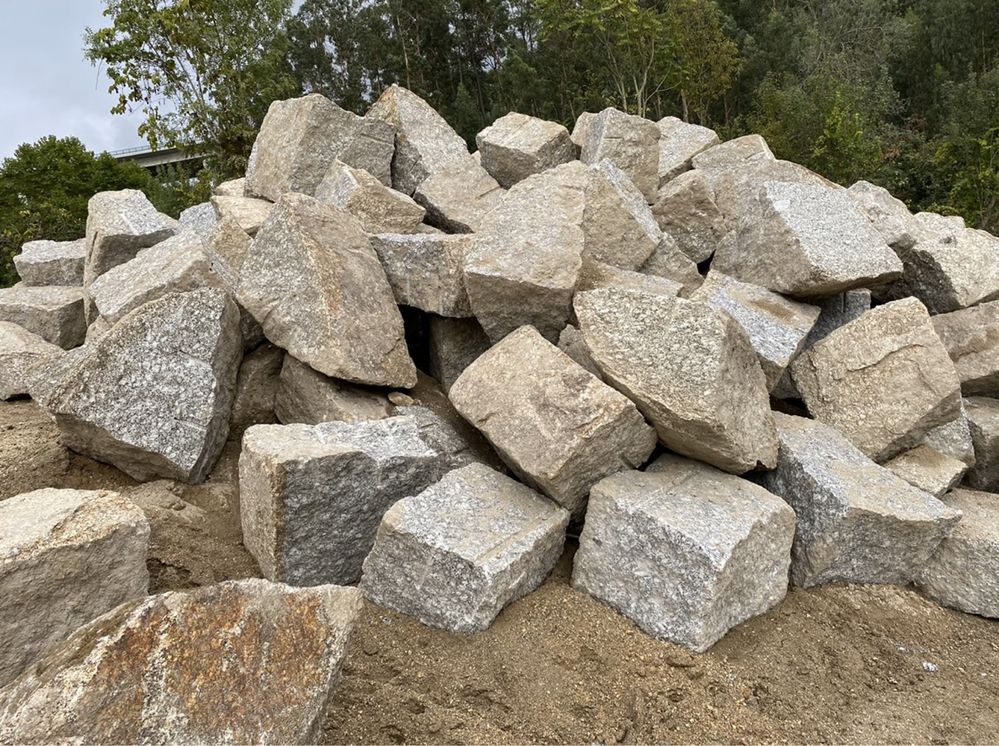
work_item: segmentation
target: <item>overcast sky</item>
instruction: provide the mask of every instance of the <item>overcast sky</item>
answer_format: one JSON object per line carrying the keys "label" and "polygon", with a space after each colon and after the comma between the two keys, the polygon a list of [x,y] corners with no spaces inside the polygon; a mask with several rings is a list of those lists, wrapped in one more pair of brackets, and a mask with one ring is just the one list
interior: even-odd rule
{"label": "overcast sky", "polygon": [[96,151],[120,149],[144,144],[135,131],[143,118],[137,114],[118,116],[109,113],[116,99],[107,93],[109,80],[85,59],[82,51],[84,28],[104,25],[102,0],[0,0],[0,112],[0,159],[10,156],[20,143],[33,142],[46,135],[76,136],[90,149]]}

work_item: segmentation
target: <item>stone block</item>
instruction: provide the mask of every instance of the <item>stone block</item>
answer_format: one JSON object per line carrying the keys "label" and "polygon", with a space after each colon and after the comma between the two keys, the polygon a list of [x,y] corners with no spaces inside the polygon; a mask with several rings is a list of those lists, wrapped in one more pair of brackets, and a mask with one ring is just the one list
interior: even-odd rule
{"label": "stone block", "polygon": [[425,210],[408,196],[386,186],[366,171],[355,169],[338,160],[333,163],[316,190],[315,197],[321,201],[343,209],[356,217],[367,233],[413,233],[423,221]]}
{"label": "stone block", "polygon": [[473,233],[479,231],[486,215],[503,201],[506,192],[487,171],[471,156],[465,156],[451,161],[437,169],[417,186],[413,193],[414,200],[426,209],[426,222],[449,233]]}
{"label": "stone block", "polygon": [[691,168],[693,158],[704,150],[718,144],[720,140],[717,134],[709,128],[685,122],[677,117],[667,116],[657,122],[661,134],[659,144],[659,167],[658,171],[660,188]]}
{"label": "stone block", "polygon": [[20,284],[0,290],[0,321],[14,323],[52,344],[67,350],[81,345],[85,339],[87,326],[84,309],[84,293],[80,287],[46,286],[28,286]]}
{"label": "stone block", "polygon": [[392,405],[383,393],[330,378],[314,370],[290,355],[286,355],[282,364],[276,388],[274,408],[277,418],[282,424],[316,424],[329,421],[354,422],[386,418],[391,415]]}
{"label": "stone block", "polygon": [[472,312],[465,285],[465,259],[474,239],[468,235],[426,234],[403,235],[399,234],[379,234],[371,236],[371,243],[382,265],[397,303],[441,316],[460,318],[472,316]]}
{"label": "stone block", "polygon": [[983,397],[971,397],[965,400],[965,407],[974,449],[975,463],[968,471],[966,481],[972,488],[993,492],[999,491],[999,400]]}
{"label": "stone block", "polygon": [[655,123],[640,117],[628,114],[613,108],[607,108],[595,116],[587,128],[579,159],[586,164],[595,164],[605,159],[610,161],[627,175],[649,203],[654,202],[659,185],[659,153],[660,129]]}
{"label": "stone block", "polygon": [[16,396],[29,394],[33,378],[45,367],[61,357],[64,351],[59,347],[50,343],[33,333],[16,324],[9,322],[0,322],[0,399],[6,400]]}
{"label": "stone block", "polygon": [[932,317],[934,328],[955,365],[961,384],[962,393],[966,396],[999,397],[999,300]]}
{"label": "stone block", "polygon": [[477,134],[476,141],[482,167],[505,189],[529,176],[553,167],[576,159],[576,148],[567,129],[563,125],[511,111]]}
{"label": "stone block", "polygon": [[31,286],[56,286],[79,287],[83,285],[84,268],[86,257],[86,238],[73,241],[52,241],[42,240],[25,243],[21,248],[21,253],[13,257],[14,266],[23,284]]}

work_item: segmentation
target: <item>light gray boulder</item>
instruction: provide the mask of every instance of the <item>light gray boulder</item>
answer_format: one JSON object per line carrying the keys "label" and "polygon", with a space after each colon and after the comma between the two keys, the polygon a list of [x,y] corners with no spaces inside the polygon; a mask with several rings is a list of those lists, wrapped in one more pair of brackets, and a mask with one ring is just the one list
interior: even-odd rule
{"label": "light gray boulder", "polygon": [[141,510],[115,492],[62,489],[41,489],[0,501],[0,634],[5,643],[0,647],[0,689],[10,683],[44,653],[58,645],[78,627],[129,600],[146,596],[148,581],[146,558],[150,528]]}
{"label": "light gray boulder", "polygon": [[474,240],[470,235],[424,234],[407,235],[384,233],[370,236],[371,243],[381,263],[398,304],[415,308],[441,316],[460,318],[473,316],[465,285],[465,258]]}
{"label": "light gray boulder", "polygon": [[35,398],[50,412],[59,428],[63,443],[73,450],[111,464],[139,480],[162,477],[192,482],[202,481],[215,462],[225,442],[242,346],[237,306],[225,292],[215,289],[199,289],[188,293],[172,294],[141,306],[92,343],[64,358]]}
{"label": "light gray boulder", "polygon": [[906,584],[916,579],[938,544],[949,534],[960,519],[961,514],[874,463],[832,427],[813,420],[775,412],[781,451],[776,469],[763,475],[762,486],[787,500],[797,517],[791,576],[796,586],[809,587],[829,582],[882,583]]}
{"label": "light gray boulder", "polygon": [[728,172],[740,170],[746,166],[768,161],[774,161],[775,157],[763,137],[756,134],[751,134],[709,147],[692,157],[692,166],[705,173],[712,185],[718,177]]}
{"label": "light gray boulder", "polygon": [[246,177],[242,177],[219,183],[213,190],[213,195],[224,196],[246,196]]}
{"label": "light gray boulder", "polygon": [[[759,220],[759,199],[761,191],[769,182],[774,182],[811,187],[821,193],[825,190],[841,192],[843,188],[799,164],[787,161],[761,157],[742,161],[730,168],[717,171],[697,169],[707,179],[716,206],[723,216],[731,233],[726,239],[726,250],[733,250],[738,247],[739,232],[744,223],[752,224]],[[858,211],[853,217],[858,218],[861,225],[873,230],[866,218]]]}
{"label": "light gray boulder", "polygon": [[792,377],[810,412],[814,417],[836,428],[869,457],[880,462],[916,446],[931,429],[957,418],[961,404],[960,384],[953,364],[935,331],[925,308],[917,299],[904,299],[875,308],[830,334],[797,359],[792,367]]}
{"label": "light gray boulder", "polygon": [[467,155],[452,160],[437,169],[420,183],[413,192],[413,199],[426,209],[426,219],[428,223],[448,233],[478,233],[486,215],[504,200],[505,191],[491,175],[471,156]]}
{"label": "light gray boulder", "polygon": [[675,239],[668,234],[664,234],[651,257],[637,270],[643,273],[668,279],[680,284],[683,289],[681,295],[688,296],[698,288],[703,281],[702,277],[695,262],[688,257],[679,247]]}
{"label": "light gray boulder", "polygon": [[933,326],[954,363],[961,382],[962,393],[966,396],[980,396],[999,397],[999,300],[932,317]]}
{"label": "light gray boulder", "polygon": [[858,181],[847,190],[847,194],[853,201],[856,206],[871,222],[887,244],[893,248],[904,250],[910,248],[916,243],[920,230],[917,222],[904,203],[894,197],[885,189],[865,181]]}
{"label": "light gray boulder", "polygon": [[720,139],[713,129],[685,122],[677,117],[667,116],[657,122],[661,135],[659,143],[659,187],[662,188],[665,184],[691,169],[693,158],[703,151],[720,143]]}
{"label": "light gray boulder", "polygon": [[468,366],[490,347],[490,341],[480,325],[474,318],[461,319],[430,316],[428,324],[429,372],[440,384],[444,392],[448,392],[455,381]]}
{"label": "light gray boulder", "polygon": [[267,339],[303,362],[327,375],[358,383],[408,387],[416,382],[415,366],[409,356],[401,316],[382,266],[359,222],[348,213],[306,195],[289,193],[279,200],[254,241],[241,270],[237,298],[262,326]]}
{"label": "light gray boulder", "polygon": [[84,293],[80,287],[46,286],[28,286],[19,284],[12,287],[0,289],[0,321],[14,323],[50,343],[65,349],[79,346],[85,339],[87,326],[84,308]]}
{"label": "light gray boulder", "polygon": [[244,232],[251,236],[255,236],[273,208],[273,203],[269,200],[243,196],[213,196],[210,201],[218,220],[230,219],[236,222]]}
{"label": "light gray boulder", "polygon": [[582,268],[576,290],[582,292],[599,288],[613,288],[632,289],[658,295],[664,295],[670,297],[677,297],[684,289],[680,283],[669,278],[638,272],[630,271],[606,264],[597,262],[587,262]]}
{"label": "light gray boulder", "polygon": [[10,322],[0,322],[0,399],[6,400],[16,396],[29,394],[32,379],[44,368],[62,356],[64,352],[61,348],[46,341],[42,338],[18,325]]}
{"label": "light gray boulder", "polygon": [[897,456],[884,464],[884,467],[900,478],[917,488],[938,498],[950,491],[959,483],[969,467],[962,461],[940,452],[926,445],[921,445]]}
{"label": "light gray boulder", "polygon": [[219,218],[214,207],[211,202],[205,202],[187,208],[180,213],[178,220],[180,232],[193,231],[204,236],[209,234],[214,228]]}
{"label": "light gray boulder", "polygon": [[545,339],[532,327],[522,327],[499,342],[468,366],[449,391],[449,398],[460,414],[482,432],[512,471],[528,484],[544,493],[580,518],[590,486],[608,474],[642,465],[655,447],[655,434],[630,401],[586,371]]}
{"label": "light gray boulder", "polygon": [[970,467],[975,464],[975,451],[965,404],[963,399],[962,404],[958,413],[949,421],[932,429],[922,440],[922,444],[938,452],[961,461]]}
{"label": "light gray boulder", "polygon": [[733,627],[774,607],[786,594],[795,516],[785,502],[755,484],[694,461],[666,454],[653,463],[646,472],[628,471],[609,477],[594,485],[573,568],[572,585],[618,609],[651,635],[703,653]]}
{"label": "light gray boulder", "polygon": [[654,202],[659,185],[659,153],[660,129],[655,123],[638,116],[630,115],[613,108],[607,108],[595,116],[586,129],[586,135],[581,148],[580,159],[584,164],[595,164],[605,159],[610,161],[627,175],[649,203]]}
{"label": "light gray boulder", "polygon": [[315,191],[316,199],[345,210],[357,218],[367,233],[413,233],[423,221],[425,210],[408,196],[386,186],[366,171],[353,168],[336,159]]}
{"label": "light gray boulder", "polygon": [[587,168],[585,176],[585,205],[581,225],[584,235],[583,262],[600,262],[628,270],[635,270],[642,266],[657,248],[662,239],[662,233],[644,197],[625,172],[609,160],[604,159]]}
{"label": "light gray boulder", "polygon": [[511,111],[477,134],[476,140],[482,167],[504,188],[508,189],[514,184],[533,174],[539,173],[547,169],[576,159],[576,149],[566,128],[559,124]]}
{"label": "light gray boulder", "polygon": [[660,189],[657,199],[651,210],[660,229],[674,240],[678,248],[695,263],[704,262],[712,256],[728,235],[728,226],[724,216],[715,204],[713,192],[703,171],[695,170],[680,174]]}
{"label": "light gray boulder", "polygon": [[965,400],[965,407],[975,454],[975,463],[967,474],[967,483],[974,488],[991,492],[999,491],[999,400],[983,397],[971,397]]}
{"label": "light gray boulder", "polygon": [[604,381],[603,375],[599,368],[593,360],[592,355],[579,328],[570,324],[565,327],[560,334],[557,346],[561,351],[597,378]]}
{"label": "light gray boulder", "polygon": [[268,342],[244,356],[238,371],[230,421],[230,438],[239,439],[248,427],[258,424],[270,424],[276,422],[275,401],[279,378],[285,357],[284,351]]}
{"label": "light gray boulder", "polygon": [[392,415],[392,405],[383,393],[329,378],[289,355],[285,355],[276,387],[274,407],[277,418],[282,424],[315,424],[331,421],[354,422],[381,419]]}
{"label": "light gray boulder", "polygon": [[317,425],[257,425],[246,430],[239,465],[240,503],[244,542],[266,578],[304,587],[331,582],[354,583],[360,579],[363,560],[371,550],[382,515],[399,499],[419,493],[443,475],[440,456],[423,441],[415,418],[402,416],[375,421],[322,423]]}
{"label": "light gray boulder", "polygon": [[21,252],[13,257],[14,266],[24,285],[43,286],[49,285],[75,287],[82,287],[86,254],[86,238],[73,241],[52,241],[42,240],[25,243],[21,248]]}
{"label": "light gray boulder", "polygon": [[364,562],[361,588],[370,601],[413,617],[428,625],[462,633],[486,630],[504,607],[536,589],[555,566],[562,552],[569,515],[564,509],[527,487],[483,465],[472,464],[446,474],[441,481],[417,495],[400,500],[384,515],[372,550]]}
{"label": "light gray boulder", "polygon": [[586,141],[588,131],[598,115],[592,112],[583,112],[576,119],[570,138],[577,149],[577,152],[581,150]]}
{"label": "light gray boulder", "polygon": [[15,743],[225,743],[306,744],[318,741],[347,650],[352,629],[362,607],[362,596],[356,589],[331,586],[303,589],[252,579],[222,583],[187,592],[173,592],[131,601],[86,625],[0,694],[0,741]]}
{"label": "light gray boulder", "polygon": [[628,289],[606,288],[576,294],[574,307],[584,339],[596,363],[608,382],[631,399],[658,431],[659,439],[670,449],[738,474],[754,469],[758,463],[771,467],[776,461],[777,446],[764,373],[746,334],[738,322],[704,303]]}

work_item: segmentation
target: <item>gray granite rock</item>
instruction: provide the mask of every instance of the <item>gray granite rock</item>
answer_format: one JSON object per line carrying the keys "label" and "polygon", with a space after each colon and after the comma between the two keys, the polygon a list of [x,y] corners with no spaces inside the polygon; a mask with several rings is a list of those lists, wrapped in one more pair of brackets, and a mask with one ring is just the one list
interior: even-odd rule
{"label": "gray granite rock", "polygon": [[367,233],[412,233],[422,222],[426,211],[408,196],[386,186],[366,171],[352,168],[337,159],[330,167],[315,193],[317,199],[345,210],[357,218]]}
{"label": "gray granite rock", "polygon": [[762,485],[791,504],[797,518],[791,577],[796,586],[808,587],[830,582],[881,583],[907,584],[916,578],[935,549],[959,521],[961,514],[874,463],[833,428],[813,420],[774,413],[781,446],[777,469],[763,475]]}
{"label": "gray granite rock", "polygon": [[511,112],[477,134],[476,141],[482,166],[502,187],[507,189],[528,176],[576,159],[576,149],[566,128],[557,123],[522,114]]}
{"label": "gray granite rock", "polygon": [[954,363],[961,383],[962,393],[966,396],[980,396],[999,397],[999,300],[932,317],[933,326]]}
{"label": "gray granite rock", "polygon": [[771,467],[776,459],[777,443],[770,411],[765,377],[745,331],[733,318],[700,302],[610,287],[576,294],[575,309],[583,336],[595,361],[609,383],[629,397],[656,428],[660,440],[670,449],[736,473],[748,472],[760,463]]}
{"label": "gray granite rock", "polygon": [[32,380],[41,370],[62,356],[64,351],[59,347],[50,343],[33,333],[14,323],[0,321],[0,399],[5,400],[29,393]]}
{"label": "gray granite rock", "polygon": [[522,327],[503,339],[473,362],[450,388],[449,397],[460,414],[482,432],[510,468],[524,481],[544,493],[580,518],[590,486],[608,474],[642,465],[655,447],[655,435],[631,402],[575,363],[531,327]]}
{"label": "gray granite rock", "polygon": [[255,236],[265,221],[273,207],[273,203],[269,200],[243,196],[213,196],[210,201],[218,220],[229,219],[234,220],[250,237]]}
{"label": "gray granite rock", "polygon": [[383,267],[397,303],[442,316],[459,318],[472,316],[472,311],[465,285],[465,258],[474,239],[470,235],[424,234],[405,235],[397,234],[380,234],[371,236],[371,243]]}
{"label": "gray granite rock", "polygon": [[296,585],[316,585],[329,582],[354,583],[360,579],[363,560],[371,550],[382,515],[399,499],[419,493],[442,476],[440,456],[422,440],[415,418],[403,416],[374,421],[321,423],[317,425],[256,425],[245,432],[239,468],[241,510],[244,544],[257,560],[265,577]]}
{"label": "gray granite rock", "polygon": [[537,588],[556,564],[562,552],[569,513],[529,488],[479,463],[452,471],[420,494],[397,501],[382,519],[372,551],[364,561],[361,588],[370,601],[414,617],[425,624],[455,632],[473,632],[487,629],[503,608]]}
{"label": "gray granite rock", "polygon": [[218,221],[214,229],[204,239],[206,250],[213,263],[215,271],[222,274],[227,284],[233,288],[238,287],[240,273],[253,241],[234,219],[225,218]]}
{"label": "gray granite rock", "polygon": [[128,602],[80,629],[36,667],[0,693],[0,741],[23,743],[225,743],[304,744],[318,741],[362,601],[357,589],[328,586],[301,590],[257,579],[227,582],[187,592],[173,592]]}
{"label": "gray granite rock", "polygon": [[329,421],[353,422],[385,418],[392,414],[392,405],[383,393],[329,378],[289,355],[285,355],[276,389],[274,408],[278,420],[284,424],[316,424]]}
{"label": "gray granite rock", "polygon": [[128,600],[145,597],[148,581],[146,558],[150,527],[140,510],[117,493],[61,489],[41,489],[0,501],[0,635],[5,642],[0,648],[0,690],[17,677],[43,654],[59,644],[77,628]]}
{"label": "gray granite rock", "polygon": [[41,286],[48,285],[78,287],[83,285],[84,268],[86,257],[86,238],[73,241],[52,241],[42,240],[25,243],[21,248],[21,252],[13,257],[14,266],[24,285]]}
{"label": "gray granite rock", "polygon": [[667,116],[657,122],[661,135],[659,143],[659,187],[662,188],[665,184],[692,168],[692,159],[705,150],[720,143],[718,135],[709,128],[685,122],[677,117]]}
{"label": "gray granite rock", "polygon": [[358,383],[407,387],[416,383],[415,368],[407,350],[402,319],[383,269],[358,221],[350,214],[300,193],[282,196],[258,234],[241,269],[237,295],[242,305],[261,323],[267,339],[323,374]]}
{"label": "gray granite rock", "polygon": [[600,380],[604,380],[602,372],[593,360],[592,355],[579,328],[570,324],[565,327],[560,334],[558,344],[559,349],[578,364]]}
{"label": "gray granite rock", "polygon": [[643,273],[668,279],[680,284],[683,289],[681,295],[686,296],[695,291],[703,282],[703,278],[699,272],[696,263],[687,256],[679,247],[675,239],[664,233],[654,252],[639,270]]}
{"label": "gray granite rock", "polygon": [[680,283],[669,278],[645,273],[630,271],[599,262],[587,262],[582,268],[576,290],[582,292],[599,288],[613,288],[632,289],[658,295],[673,297],[680,295],[684,288]]}
{"label": "gray granite rock", "polygon": [[871,458],[880,462],[916,446],[930,430],[957,417],[961,406],[960,384],[954,366],[935,331],[925,308],[917,299],[906,299],[875,308],[830,334],[797,359],[792,367],[792,377],[810,412],[814,417],[838,429],[856,446]]}
{"label": "gray granite rock", "polygon": [[583,112],[576,119],[570,138],[579,152],[585,143],[589,129],[598,115],[591,112]]}
{"label": "gray granite rock", "polygon": [[917,488],[938,498],[953,489],[961,480],[968,468],[964,462],[936,450],[926,445],[921,445],[897,456],[884,464],[884,467],[900,478]]}
{"label": "gray granite rock", "polygon": [[696,169],[703,171],[711,183],[718,176],[726,172],[739,170],[748,164],[776,160],[773,154],[762,135],[751,134],[721,143],[708,148],[692,157],[692,166]]}
{"label": "gray granite rock", "polygon": [[572,584],[619,610],[650,635],[702,652],[724,636],[729,629],[774,607],[786,594],[795,516],[781,499],[752,483],[697,462],[667,454],[652,464],[647,472],[629,471],[609,477],[593,486],[586,521],[574,561]]}
{"label": "gray granite rock", "polygon": [[503,201],[506,192],[487,171],[471,156],[466,155],[452,160],[437,169],[415,188],[412,198],[426,209],[426,222],[449,233],[471,233],[478,232],[486,215]]}
{"label": "gray granite rock", "polygon": [[242,345],[237,306],[225,292],[215,289],[199,289],[188,293],[172,294],[141,306],[77,354],[68,355],[36,399],[53,415],[64,444],[73,450],[111,464],[139,480],[161,477],[196,482],[203,480],[215,462],[225,442]]}
{"label": "gray granite rock", "polygon": [[585,188],[585,207],[581,224],[584,234],[583,261],[601,262],[628,270],[635,270],[642,266],[656,249],[662,238],[662,234],[644,197],[625,172],[606,158],[589,167],[586,173]]}
{"label": "gray granite rock", "polygon": [[856,206],[871,222],[887,244],[892,247],[904,250],[915,244],[920,231],[919,227],[914,217],[903,202],[895,198],[885,189],[865,181],[858,181],[847,190],[847,194],[853,201]]}
{"label": "gray granite rock", "polygon": [[46,286],[27,286],[19,284],[12,287],[0,289],[0,321],[14,323],[39,336],[50,343],[68,350],[79,345],[85,340],[87,326],[84,310],[84,293],[80,287]]}
{"label": "gray granite rock", "polygon": [[673,239],[679,249],[695,263],[703,262],[710,258],[726,238],[728,227],[725,218],[714,202],[713,192],[703,172],[696,170],[680,174],[661,189],[651,210],[661,230]]}
{"label": "gray granite rock", "polygon": [[428,338],[429,352],[429,373],[438,381],[445,392],[449,391],[454,382],[469,365],[490,347],[490,341],[480,325],[474,318],[460,319],[431,316],[429,320]]}
{"label": "gray granite rock", "polygon": [[965,405],[963,400],[959,412],[949,421],[932,429],[922,440],[922,444],[926,445],[936,451],[961,461],[970,467],[975,464],[975,451]]}
{"label": "gray granite rock", "polygon": [[971,397],[965,400],[965,407],[975,454],[975,463],[967,474],[967,483],[974,488],[994,492],[999,491],[999,400],[982,397]]}
{"label": "gray granite rock", "polygon": [[605,159],[610,161],[627,175],[649,203],[654,202],[659,185],[659,153],[660,129],[655,123],[640,117],[628,114],[612,108],[607,108],[595,116],[586,129],[586,136],[581,148],[580,159],[584,164],[595,164]]}
{"label": "gray granite rock", "polygon": [[187,208],[181,212],[178,219],[180,231],[192,231],[205,236],[213,230],[219,218],[215,208],[211,202],[205,202]]}
{"label": "gray granite rock", "polygon": [[244,176],[239,178],[230,180],[218,184],[213,190],[213,195],[224,196],[246,196],[246,180]]}
{"label": "gray granite rock", "polygon": [[238,372],[230,422],[230,437],[238,440],[249,426],[259,424],[270,424],[276,422],[275,403],[279,377],[285,357],[284,351],[268,342],[244,356]]}

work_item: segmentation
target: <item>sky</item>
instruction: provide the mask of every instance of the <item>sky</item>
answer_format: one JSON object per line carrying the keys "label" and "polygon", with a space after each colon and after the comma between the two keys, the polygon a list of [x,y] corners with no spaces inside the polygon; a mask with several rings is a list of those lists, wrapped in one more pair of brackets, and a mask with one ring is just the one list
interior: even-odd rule
{"label": "sky", "polygon": [[96,28],[105,24],[102,0],[0,0],[0,120],[0,160],[12,155],[17,146],[24,142],[34,142],[45,135],[76,136],[90,149],[96,151],[123,149],[145,144],[135,132],[142,120],[141,114],[113,115],[109,112],[116,99],[107,92],[109,80],[85,59],[82,51],[84,30],[88,26]]}

